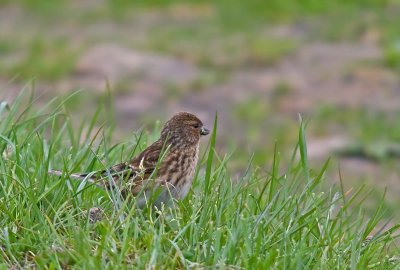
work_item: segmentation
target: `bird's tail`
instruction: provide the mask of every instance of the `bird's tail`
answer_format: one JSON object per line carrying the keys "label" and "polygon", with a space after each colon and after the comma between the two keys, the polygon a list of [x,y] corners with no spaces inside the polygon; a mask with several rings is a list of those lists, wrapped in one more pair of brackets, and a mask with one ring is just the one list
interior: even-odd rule
{"label": "bird's tail", "polygon": [[95,175],[95,172],[81,174],[77,173],[73,173],[69,174],[59,170],[49,170],[48,173],[52,175],[61,176],[66,176],[70,179],[76,180],[82,182],[82,181],[86,181],[99,187],[104,189],[106,188],[102,183],[98,181]]}
{"label": "bird's tail", "polygon": [[[49,170],[48,173],[52,175],[61,176],[65,175],[66,176],[70,177],[72,179],[81,180],[85,179],[88,175],[89,174],[78,174],[76,173],[68,174],[62,171],[58,170]],[[91,178],[90,176],[89,179]]]}

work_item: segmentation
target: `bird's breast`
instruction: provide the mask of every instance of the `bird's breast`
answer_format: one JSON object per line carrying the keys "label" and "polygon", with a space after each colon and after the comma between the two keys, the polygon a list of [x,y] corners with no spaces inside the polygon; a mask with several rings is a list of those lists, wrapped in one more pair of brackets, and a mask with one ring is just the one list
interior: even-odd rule
{"label": "bird's breast", "polygon": [[173,162],[170,162],[171,166],[168,171],[170,172],[167,180],[173,188],[173,196],[178,199],[183,199],[187,194],[190,189],[193,179],[198,159],[198,155],[199,149],[196,147],[191,149],[187,149],[176,154]]}

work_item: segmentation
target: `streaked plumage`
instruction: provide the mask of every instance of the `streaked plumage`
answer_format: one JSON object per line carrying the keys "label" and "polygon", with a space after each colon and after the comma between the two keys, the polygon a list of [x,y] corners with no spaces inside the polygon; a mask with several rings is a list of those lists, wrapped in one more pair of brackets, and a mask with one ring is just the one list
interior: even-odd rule
{"label": "streaked plumage", "polygon": [[[163,127],[160,138],[138,155],[130,161],[115,165],[106,170],[88,173],[74,173],[69,175],[72,178],[80,180],[87,180],[103,188],[110,189],[111,185],[115,185],[125,197],[131,194],[135,196],[142,194],[138,200],[138,205],[142,206],[155,189],[161,191],[154,203],[166,202],[171,196],[176,199],[183,199],[189,190],[192,182],[198,158],[200,136],[209,134],[209,130],[203,127],[203,123],[193,114],[186,112],[179,112],[172,117]],[[68,175],[60,171],[50,171],[50,173],[58,175]]]}

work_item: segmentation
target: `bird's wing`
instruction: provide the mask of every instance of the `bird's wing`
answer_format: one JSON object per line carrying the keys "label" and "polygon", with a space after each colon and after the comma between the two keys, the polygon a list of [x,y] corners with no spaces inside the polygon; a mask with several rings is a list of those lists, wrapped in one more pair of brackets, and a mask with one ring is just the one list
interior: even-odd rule
{"label": "bird's wing", "polygon": [[137,168],[145,168],[147,173],[150,173],[146,176],[150,177],[150,175],[156,168],[159,161],[163,146],[161,142],[157,141],[151,145],[142,152],[140,154],[130,161],[129,165],[132,167]]}
{"label": "bird's wing", "polygon": [[[144,182],[150,178],[157,166],[163,147],[162,141],[156,141],[137,156],[129,162],[124,162],[113,166],[108,169],[86,173],[78,174],[80,173],[73,173],[69,175],[70,178],[83,181],[85,179],[94,184],[100,187],[108,189],[115,184],[120,187],[127,184],[133,195],[135,195],[141,191]],[[62,171],[54,171],[49,171],[49,173],[60,176],[64,174]],[[126,189],[126,186],[121,188]]]}
{"label": "bird's wing", "polygon": [[[129,189],[134,196],[141,192],[145,185],[149,184],[149,180],[152,178],[156,178],[156,175],[151,175],[154,174],[160,160],[159,160],[163,150],[163,143],[160,141],[156,141],[137,156],[129,162],[122,163],[111,167],[108,171],[102,171],[107,176],[109,172],[113,172],[113,180],[121,186],[123,187],[123,190]],[[151,184],[159,185],[158,181],[151,181],[150,185]],[[122,183],[118,183],[118,182],[122,181]]]}

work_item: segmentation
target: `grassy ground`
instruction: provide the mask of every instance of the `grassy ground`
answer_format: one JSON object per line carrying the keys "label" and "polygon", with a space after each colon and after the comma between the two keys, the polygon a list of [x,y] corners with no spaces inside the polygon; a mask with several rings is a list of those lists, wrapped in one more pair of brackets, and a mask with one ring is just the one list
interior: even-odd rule
{"label": "grassy ground", "polygon": [[[382,224],[399,222],[398,156],[386,148],[400,141],[400,126],[396,124],[400,111],[378,106],[382,101],[363,103],[365,97],[393,89],[392,79],[386,79],[386,73],[397,74],[400,67],[400,54],[398,32],[400,4],[399,0],[341,0],[335,1],[227,0],[205,1],[159,0],[142,1],[114,0],[104,1],[0,0],[0,103],[4,93],[17,92],[34,77],[43,94],[32,106],[25,100],[6,108],[0,104],[0,195],[1,227],[0,244],[3,267],[67,265],[81,267],[124,265],[170,267],[200,267],[210,265],[287,269],[295,268],[398,268],[398,262],[391,259],[398,249],[390,236],[378,231]],[[231,132],[227,117],[220,117],[218,144],[226,149],[214,157],[212,170],[205,173],[209,158],[206,149],[192,193],[173,210],[165,209],[156,215],[154,209],[136,210],[132,201],[112,203],[115,197],[92,187],[86,187],[47,175],[48,167],[74,171],[98,169],[122,160],[140,151],[157,136],[159,125],[139,139],[139,133],[131,134],[132,126],[157,118],[152,108],[162,108],[162,116],[169,109],[181,110],[181,106],[194,103],[188,96],[204,93],[200,109],[216,111],[223,100],[212,94],[224,87],[229,88],[237,86],[249,94],[236,104],[225,104],[238,132]],[[325,159],[308,163],[290,157],[298,141],[298,112],[289,108],[297,103],[297,85],[285,79],[273,86],[236,82],[247,72],[254,72],[255,82],[265,75],[264,71],[277,69],[279,73],[285,73],[280,64],[303,49],[315,44],[370,44],[383,52],[379,60],[346,62],[337,72],[346,83],[338,85],[351,89],[353,81],[365,81],[359,88],[375,85],[363,95],[348,96],[356,105],[337,104],[331,101],[336,95],[320,100],[312,97],[328,82],[321,76],[321,84],[305,93],[312,101],[307,111],[309,139],[340,134],[357,143],[347,152],[363,161],[352,166],[353,175],[345,171],[346,162],[334,155],[328,167],[324,167]],[[122,99],[134,101],[141,86],[134,85],[138,78],[119,80],[111,87],[117,100],[105,103],[99,89],[85,89],[82,93],[44,105],[60,93],[67,94],[82,86],[77,65],[82,56],[100,44],[116,44],[133,51],[161,55],[193,64],[198,70],[195,80],[184,86],[162,85],[160,92],[166,93],[159,103],[139,114],[135,111],[124,112],[119,123],[114,123]],[[89,224],[84,212],[93,206],[103,207],[108,218],[97,224]],[[303,70],[318,73],[312,62],[294,62],[301,76]],[[342,60],[340,48],[333,46],[330,52]],[[329,57],[318,66],[323,67],[337,60]],[[369,244],[362,245],[367,236],[378,233]],[[343,182],[336,181],[339,169],[343,169]],[[110,110],[94,112],[100,103]],[[275,141],[280,153],[273,155]],[[241,169],[250,162],[248,173]],[[387,185],[387,198],[381,197]],[[231,92],[223,92],[222,96],[231,96]],[[108,128],[97,130],[105,123]],[[385,101],[397,100],[388,96]]]}
{"label": "grassy ground", "polygon": [[[74,4],[69,1],[15,1],[1,0],[0,5],[7,8],[13,4],[23,8],[24,17],[14,25],[16,31],[24,31],[24,35],[14,31],[3,33],[4,37],[0,42],[0,56],[14,55],[20,61],[1,61],[0,68],[1,72],[12,77],[18,75],[23,81],[35,76],[48,80],[59,79],[71,72],[73,65],[77,60],[79,53],[93,43],[110,40],[146,50],[160,52],[189,59],[199,65],[222,73],[245,65],[267,65],[275,62],[295,49],[298,44],[290,37],[283,39],[265,35],[265,30],[272,26],[282,24],[295,24],[311,26],[312,33],[306,39],[316,39],[321,38],[332,41],[347,40],[357,40],[368,34],[370,28],[378,33],[377,40],[385,51],[384,64],[397,70],[399,66],[400,52],[398,44],[397,26],[400,22],[396,12],[399,8],[399,1],[364,1],[358,0],[348,1],[322,2],[317,0],[297,1],[235,1],[220,0],[203,2],[174,0],[162,1],[106,1],[100,5],[90,1],[85,5]],[[100,33],[86,30],[97,23],[105,25]],[[141,13],[150,14],[150,18],[141,23],[143,27],[138,29],[136,22],[141,20]],[[109,24],[119,28],[115,31],[108,29]],[[127,25],[134,27],[134,33],[129,32]],[[206,45],[209,50],[203,50]]]}
{"label": "grassy ground", "polygon": [[[60,268],[118,268],[143,267],[164,269],[179,268],[227,267],[287,269],[301,268],[336,269],[395,269],[400,266],[399,258],[395,256],[399,251],[395,244],[395,232],[399,225],[382,230],[384,209],[377,204],[375,212],[367,217],[361,207],[366,195],[365,190],[344,190],[342,186],[325,188],[327,162],[323,167],[316,169],[309,168],[303,123],[300,127],[298,147],[294,151],[292,159],[285,161],[291,165],[283,171],[280,164],[280,155],[277,149],[270,170],[255,167],[249,160],[248,170],[239,176],[232,176],[229,167],[229,156],[214,151],[217,129],[215,124],[208,148],[204,151],[192,190],[185,200],[173,207],[136,209],[134,200],[121,200],[117,193],[108,193],[91,186],[70,182],[67,177],[58,178],[47,174],[50,167],[69,171],[88,171],[108,166],[140,151],[157,136],[157,124],[154,132],[141,136],[137,134],[123,144],[109,145],[112,131],[106,128],[95,132],[96,136],[85,135],[93,134],[91,129],[98,120],[95,115],[85,126],[90,129],[73,129],[64,105],[66,100],[55,100],[38,110],[28,104],[23,93],[14,105],[8,107],[2,102],[0,109],[0,165],[1,185],[0,189],[1,269],[31,267],[55,269]],[[104,209],[104,219],[94,224],[90,223],[85,211],[95,206]]]}

